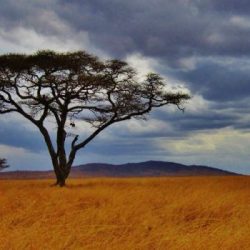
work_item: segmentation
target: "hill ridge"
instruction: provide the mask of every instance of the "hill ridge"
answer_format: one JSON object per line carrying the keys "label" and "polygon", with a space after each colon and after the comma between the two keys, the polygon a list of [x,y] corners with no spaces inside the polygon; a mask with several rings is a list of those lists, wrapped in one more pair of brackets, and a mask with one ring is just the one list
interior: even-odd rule
{"label": "hill ridge", "polygon": [[[193,164],[191,165],[187,165],[179,163],[163,161],[149,160],[150,161],[138,162],[135,163],[131,162],[122,164],[100,163],[88,163],[80,165],[74,166],[71,172],[70,177],[74,178],[89,177],[149,177],[172,176],[197,176],[236,175],[240,175],[229,171],[216,168],[208,166],[197,165]],[[19,171],[0,172],[0,179],[31,179],[50,178],[54,178],[54,174],[52,170],[47,170],[43,171],[41,170],[36,171],[32,170],[31,171],[27,170],[17,170]]]}

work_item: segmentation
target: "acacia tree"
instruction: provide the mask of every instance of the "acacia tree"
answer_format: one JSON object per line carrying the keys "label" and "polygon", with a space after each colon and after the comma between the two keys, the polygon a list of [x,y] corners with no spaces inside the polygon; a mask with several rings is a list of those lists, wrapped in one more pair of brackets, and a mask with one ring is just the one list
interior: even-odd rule
{"label": "acacia tree", "polygon": [[0,158],[0,171],[4,169],[9,167],[7,164],[7,163],[6,159]]}
{"label": "acacia tree", "polygon": [[[82,51],[67,53],[58,53],[51,51],[40,51],[32,55],[18,54],[6,54],[0,56],[0,115],[15,112],[23,116],[37,127],[41,133],[47,146],[57,180],[56,185],[64,186],[77,152],[84,147],[102,131],[112,124],[133,118],[144,118],[152,109],[170,104],[176,105],[180,109],[183,101],[189,99],[188,94],[182,93],[165,92],[162,78],[156,74],[149,74],[144,81],[137,81],[135,71],[124,62],[116,60],[101,61],[96,57]],[[72,138],[68,137],[75,126],[75,122],[79,119],[92,126],[92,132],[84,139],[75,134]],[[50,118],[56,123],[56,138],[54,143],[47,123]],[[71,140],[70,149],[66,149],[66,137]]]}

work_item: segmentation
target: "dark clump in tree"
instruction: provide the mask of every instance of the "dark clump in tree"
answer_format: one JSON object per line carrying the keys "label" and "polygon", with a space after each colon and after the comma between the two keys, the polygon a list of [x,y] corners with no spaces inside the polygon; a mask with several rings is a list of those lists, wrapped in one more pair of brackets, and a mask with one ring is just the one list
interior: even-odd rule
{"label": "dark clump in tree", "polygon": [[7,164],[7,163],[6,159],[0,158],[0,171],[4,169],[9,167]]}
{"label": "dark clump in tree", "polygon": [[[148,74],[144,81],[137,81],[135,71],[124,62],[117,60],[102,61],[97,58],[82,51],[69,53],[58,53],[51,51],[41,51],[31,55],[15,54],[7,54],[0,56],[0,113],[5,114],[13,112],[18,113],[27,119],[39,129],[46,143],[50,155],[57,180],[56,184],[64,186],[77,152],[84,147],[102,131],[112,124],[133,118],[144,118],[152,109],[170,104],[176,105],[180,109],[183,101],[189,99],[189,95],[181,92],[175,93],[165,91],[161,77],[156,74]],[[72,136],[71,130],[76,128],[75,121],[80,120],[92,125],[93,131],[84,140],[75,134],[70,141],[70,149],[66,150],[66,139]],[[51,118],[56,124],[56,139],[53,143],[47,122]]]}

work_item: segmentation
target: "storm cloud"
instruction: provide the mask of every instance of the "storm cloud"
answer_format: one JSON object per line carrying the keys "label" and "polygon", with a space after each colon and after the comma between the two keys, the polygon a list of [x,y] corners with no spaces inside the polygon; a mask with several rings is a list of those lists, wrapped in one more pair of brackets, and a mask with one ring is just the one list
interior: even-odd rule
{"label": "storm cloud", "polygon": [[[235,137],[239,138],[250,129],[250,68],[250,2],[246,0],[235,1],[231,0],[178,0],[174,1],[160,0],[150,1],[142,0],[124,1],[108,0],[104,1],[100,0],[73,1],[59,0],[32,1],[24,0],[16,1],[12,0],[6,1],[0,0],[0,53],[15,52],[33,52],[39,49],[53,49],[62,51],[84,49],[103,58],[116,58],[128,61],[136,66],[139,73],[143,74],[147,71],[156,71],[166,78],[166,82],[171,85],[177,83],[189,90],[193,98],[186,106],[186,111],[182,113],[170,108],[165,108],[152,113],[147,122],[134,121],[115,126],[110,129],[85,151],[90,160],[94,154],[97,159],[106,161],[116,151],[117,158],[112,158],[112,162],[123,161],[141,156],[139,160],[147,159],[146,155],[154,156],[163,159],[176,154],[166,146],[165,151],[157,145],[158,140],[184,141],[202,134],[211,133],[217,134],[229,129]],[[8,126],[0,120],[0,144],[16,147],[20,147],[35,152],[43,152],[44,148],[42,140],[37,132],[29,131],[28,127],[15,129],[14,125]],[[228,161],[222,162],[217,151],[215,159],[211,164],[216,164],[222,167],[228,166]],[[188,162],[202,164],[204,159],[198,153]],[[239,152],[239,164],[244,165],[250,160],[247,154],[243,157]],[[6,135],[11,133],[11,139]]]}

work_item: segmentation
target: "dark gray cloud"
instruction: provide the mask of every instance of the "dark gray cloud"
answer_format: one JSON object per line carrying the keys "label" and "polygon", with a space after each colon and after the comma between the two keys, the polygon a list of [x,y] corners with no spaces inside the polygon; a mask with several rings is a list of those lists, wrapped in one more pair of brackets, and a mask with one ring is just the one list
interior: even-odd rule
{"label": "dark gray cloud", "polygon": [[250,8],[249,1],[247,0],[233,1],[235,0],[222,0],[218,1],[214,0],[208,0],[206,1],[200,1],[200,5],[204,7],[202,8],[210,8],[214,10],[214,11],[225,12],[231,12],[241,14],[248,14],[250,10]]}
{"label": "dark gray cloud", "polygon": [[27,128],[19,124],[12,121],[7,123],[0,122],[0,144],[27,149],[27,150],[37,152],[41,151],[46,150],[46,146],[45,145],[42,137],[38,131],[37,132],[31,131]]}
{"label": "dark gray cloud", "polygon": [[[228,112],[224,110],[219,111],[211,110],[206,112],[195,114],[190,113],[188,114],[169,113],[163,112],[155,112],[154,117],[160,120],[165,121],[171,124],[174,128],[174,132],[172,132],[172,136],[179,137],[184,137],[188,133],[198,131],[214,129],[219,129],[227,127],[232,127],[237,125],[240,126],[246,126],[245,122],[240,121],[238,113]],[[164,131],[161,131],[161,135],[164,135]],[[165,137],[169,137],[168,133]]]}
{"label": "dark gray cloud", "polygon": [[[161,0],[151,1],[135,0],[137,1],[94,0],[78,1],[80,0],[67,1],[63,0],[59,1],[38,1],[32,2],[25,0],[17,1],[1,1],[0,18],[2,25],[23,25],[26,27],[32,27],[38,31],[46,34],[57,33],[55,26],[49,24],[49,14],[53,13],[59,18],[71,26],[71,28],[77,31],[87,31],[92,42],[112,55],[122,57],[128,53],[133,51],[140,52],[146,55],[163,58],[169,63],[176,59],[192,55],[249,55],[250,50],[249,35],[250,31],[238,23],[233,22],[233,17],[241,14],[240,10],[247,12],[250,4],[246,1],[237,1],[237,5],[232,1],[187,1],[183,0],[173,1],[165,1]],[[44,18],[47,14],[48,19]]]}
{"label": "dark gray cloud", "polygon": [[104,2],[100,0],[92,1],[74,1],[62,1],[62,7],[58,9],[57,14],[63,19],[72,25],[75,29],[88,31],[93,42],[103,49],[108,50],[112,55],[121,56],[132,51],[139,51],[146,55],[163,58],[170,61],[174,59],[192,55],[249,55],[250,50],[249,35],[250,30],[236,24],[232,18],[240,13],[236,11],[250,6],[247,2],[237,1],[235,12],[233,6],[235,5],[228,3],[219,4],[214,1],[185,1],[164,1],[160,0],[152,1],[121,1],[109,0]]}
{"label": "dark gray cloud", "polygon": [[[51,8],[53,8],[48,1],[32,1],[32,2],[25,0],[17,1],[19,2],[12,0],[8,1],[1,1],[1,7],[0,11],[1,15],[0,14],[1,25],[8,28],[12,28],[16,26],[24,26],[28,28],[30,27],[37,28],[38,24],[37,20],[39,19],[39,14],[43,13],[46,10],[51,10]],[[49,28],[48,26],[47,29]]]}
{"label": "dark gray cloud", "polygon": [[250,91],[250,73],[249,68],[242,69],[241,67],[229,68],[225,65],[221,65],[217,63],[201,63],[193,70],[186,72],[179,72],[178,76],[184,81],[188,82],[190,87],[193,92],[197,92],[201,94],[205,99],[219,102],[230,101],[239,101],[245,98],[249,97]]}
{"label": "dark gray cloud", "polygon": [[157,154],[157,152],[155,148],[155,146],[150,143],[150,139],[146,138],[138,138],[135,140],[131,140],[131,138],[127,137],[128,138],[122,137],[115,137],[115,138],[112,142],[108,144],[105,140],[99,139],[98,139],[94,142],[89,144],[82,152],[85,153],[99,154],[102,155],[113,156],[115,151],[115,153],[116,157],[121,157],[125,158],[125,156],[129,156],[127,155],[134,156],[142,157],[145,155],[149,155],[151,156]]}
{"label": "dark gray cloud", "polygon": [[[81,43],[82,33],[86,34],[92,46],[112,57],[125,58],[133,53],[139,53],[146,57],[153,58],[159,62],[158,72],[184,82],[191,91],[193,96],[199,95],[205,101],[209,102],[207,107],[198,112],[187,110],[185,114],[162,111],[155,112],[149,117],[165,123],[174,129],[158,129],[141,133],[124,128],[111,130],[115,141],[107,145],[105,139],[92,144],[86,149],[88,154],[112,155],[114,151],[118,156],[138,154],[157,155],[163,153],[156,150],[154,145],[149,143],[152,138],[182,138],[193,133],[208,130],[216,130],[229,127],[243,131],[249,130],[250,124],[250,119],[247,114],[250,107],[250,2],[246,0],[178,0],[174,1],[160,0],[151,1],[141,0],[126,1],[106,0],[74,0],[70,1],[62,0],[54,0],[32,1],[24,0],[16,1],[12,0],[6,1],[0,0],[0,42],[3,35],[7,42],[22,43],[22,37],[19,38],[12,34],[19,28],[33,31],[40,36],[35,39],[50,37],[47,43],[51,41],[61,41],[78,39],[77,44]],[[0,144],[12,145],[39,152],[44,149],[43,141],[38,133],[31,132],[24,128],[0,123]],[[195,101],[193,105],[201,105]],[[25,42],[22,47],[28,46]],[[30,34],[22,32],[20,34]]]}

